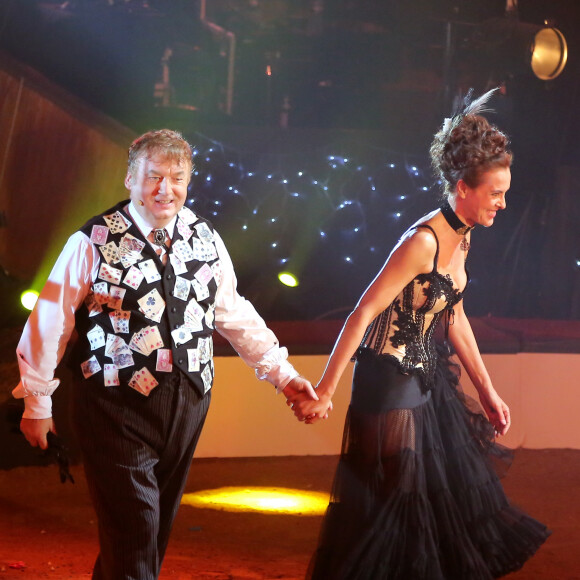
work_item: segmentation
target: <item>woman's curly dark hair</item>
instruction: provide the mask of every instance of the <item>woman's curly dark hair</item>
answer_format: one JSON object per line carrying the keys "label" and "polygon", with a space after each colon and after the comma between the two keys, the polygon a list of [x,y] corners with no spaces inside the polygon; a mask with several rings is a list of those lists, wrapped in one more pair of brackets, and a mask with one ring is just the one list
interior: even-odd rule
{"label": "woman's curly dark hair", "polygon": [[477,187],[482,174],[491,169],[498,167],[510,167],[514,155],[508,150],[509,140],[505,134],[488,122],[486,118],[479,114],[483,109],[483,105],[495,90],[487,93],[472,103],[465,106],[465,110],[445,121],[441,129],[435,136],[430,148],[431,163],[436,174],[440,179],[444,187],[444,195],[448,196],[453,194],[457,184],[461,180],[465,181],[469,187]]}

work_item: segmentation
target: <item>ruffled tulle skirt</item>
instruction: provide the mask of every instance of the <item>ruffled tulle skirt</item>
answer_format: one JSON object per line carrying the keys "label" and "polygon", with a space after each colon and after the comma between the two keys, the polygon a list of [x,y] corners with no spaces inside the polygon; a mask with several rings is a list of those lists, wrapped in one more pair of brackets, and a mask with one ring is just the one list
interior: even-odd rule
{"label": "ruffled tulle skirt", "polygon": [[477,404],[459,390],[457,368],[441,356],[432,388],[425,391],[418,376],[401,374],[393,361],[364,350],[359,353],[355,369],[352,398],[346,419],[342,451],[327,512],[322,525],[319,544],[310,565],[307,577],[318,580],[489,580],[519,569],[551,533],[544,526],[507,501],[498,478],[511,462],[510,450],[494,443],[494,431]]}

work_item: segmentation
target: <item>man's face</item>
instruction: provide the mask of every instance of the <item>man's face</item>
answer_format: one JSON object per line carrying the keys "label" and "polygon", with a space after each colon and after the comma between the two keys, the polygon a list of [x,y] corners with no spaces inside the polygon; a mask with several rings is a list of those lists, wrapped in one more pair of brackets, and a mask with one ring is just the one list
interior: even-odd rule
{"label": "man's face", "polygon": [[181,209],[186,201],[188,184],[190,179],[191,167],[189,163],[177,163],[158,154],[148,158],[144,156],[137,161],[133,170],[129,169],[125,179],[125,185],[138,212],[147,222],[151,226],[157,228],[166,226]]}

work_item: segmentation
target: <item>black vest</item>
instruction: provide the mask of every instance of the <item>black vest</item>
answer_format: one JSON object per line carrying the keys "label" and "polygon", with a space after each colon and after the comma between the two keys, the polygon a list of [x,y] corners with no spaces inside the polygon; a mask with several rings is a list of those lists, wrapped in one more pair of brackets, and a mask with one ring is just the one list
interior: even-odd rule
{"label": "black vest", "polygon": [[213,352],[212,339],[215,298],[221,272],[211,224],[186,208],[179,212],[166,266],[123,209],[128,202],[124,201],[89,221],[80,229],[98,249],[100,256],[99,276],[92,285],[90,293],[75,314],[75,324],[79,337],[72,354],[75,369],[81,368],[82,375],[93,383],[112,388],[126,388],[128,384],[144,395],[165,379],[174,365],[187,375],[202,395],[211,388],[213,380]]}

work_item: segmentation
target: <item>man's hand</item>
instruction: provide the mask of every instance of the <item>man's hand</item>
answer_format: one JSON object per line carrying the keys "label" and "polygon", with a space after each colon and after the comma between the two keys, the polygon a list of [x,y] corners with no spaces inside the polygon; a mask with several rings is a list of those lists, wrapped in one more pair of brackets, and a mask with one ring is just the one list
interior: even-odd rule
{"label": "man's hand", "polygon": [[283,392],[287,399],[287,404],[291,405],[294,400],[301,395],[313,400],[318,400],[318,397],[314,388],[310,382],[305,378],[299,375],[290,381],[283,390]]}
{"label": "man's hand", "polygon": [[310,424],[321,418],[328,419],[328,412],[332,410],[332,403],[330,400],[321,405],[316,405],[316,409],[311,409],[309,404],[315,404],[320,400],[316,390],[312,387],[311,383],[304,378],[299,376],[294,379],[282,390],[287,399],[287,404],[292,410],[299,421],[304,421]]}
{"label": "man's hand", "polygon": [[38,446],[42,449],[48,449],[47,434],[49,432],[56,433],[54,422],[52,418],[40,419],[30,419],[22,418],[20,425],[20,429],[31,446],[36,447]]}
{"label": "man's hand", "polygon": [[310,382],[305,378],[301,376],[297,376],[289,382],[283,390],[286,400],[287,405],[292,409],[297,418],[301,421],[305,420],[306,416],[299,412],[298,408],[294,405],[303,400],[317,401],[318,397],[315,390]]}

